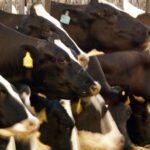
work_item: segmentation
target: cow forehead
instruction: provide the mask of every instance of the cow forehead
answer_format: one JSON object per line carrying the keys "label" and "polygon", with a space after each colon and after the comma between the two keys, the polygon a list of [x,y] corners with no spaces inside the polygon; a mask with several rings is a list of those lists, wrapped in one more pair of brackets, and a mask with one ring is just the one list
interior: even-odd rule
{"label": "cow forehead", "polygon": [[74,56],[70,49],[65,45],[58,39],[54,40],[54,43],[68,54],[71,59],[79,64],[79,63],[75,57]]}
{"label": "cow forehead", "polygon": [[62,27],[59,21],[50,15],[45,9],[42,4],[36,4],[33,6],[37,15],[42,17],[48,20],[52,23],[62,31],[63,31],[65,35],[69,38],[76,47],[80,53],[84,53],[77,45],[74,41],[69,35]]}

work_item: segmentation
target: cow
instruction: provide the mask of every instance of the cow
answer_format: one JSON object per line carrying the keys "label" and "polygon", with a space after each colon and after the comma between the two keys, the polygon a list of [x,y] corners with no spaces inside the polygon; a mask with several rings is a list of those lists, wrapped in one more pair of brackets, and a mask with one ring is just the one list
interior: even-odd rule
{"label": "cow", "polygon": [[[83,66],[87,66],[88,61],[89,59],[87,55],[83,52],[71,38],[65,30],[61,27],[59,22],[57,23],[55,23],[55,19],[52,17],[51,21],[49,21],[45,19],[42,17],[37,16],[35,12],[33,11],[31,11],[30,15],[22,15],[18,14],[18,15],[5,12],[0,10],[0,22],[10,27],[15,29],[20,32],[25,34],[28,35],[42,39],[50,40],[51,39],[58,39],[58,38],[68,47],[74,50],[75,50],[78,55],[78,58]],[[41,8],[42,9],[43,5]]]}
{"label": "cow", "polygon": [[[71,43],[70,37],[68,37],[66,36],[70,36],[64,31],[59,22],[49,15],[50,16],[46,19],[49,19],[49,21],[41,17],[37,16],[33,8],[30,15],[17,15],[11,14],[1,11],[0,12],[0,19],[1,23],[16,29],[21,32],[28,35],[33,36],[40,38],[45,39],[52,37],[54,38],[58,36],[64,43],[66,45],[69,47],[73,48]],[[97,78],[97,79],[102,86],[102,88],[101,92],[103,96],[109,95],[109,97],[111,100],[118,99],[118,90],[110,87],[110,86],[107,81],[99,63],[98,62],[96,57],[89,60],[95,62],[95,67],[97,67],[97,73],[99,74],[99,78]],[[37,4],[33,6],[36,6],[35,9],[39,9],[37,8],[39,7],[43,9],[44,14],[47,14],[43,7],[41,5]],[[58,25],[54,25],[55,20],[56,21]],[[39,10],[37,10],[37,14],[39,14],[38,11]],[[60,29],[59,29],[60,27],[62,28]],[[92,71],[88,72],[91,73],[91,72]],[[38,28],[37,26],[38,24]]]}
{"label": "cow", "polygon": [[149,34],[149,29],[140,22],[130,16],[124,12],[119,10],[118,10],[110,5],[103,3],[93,2],[92,0],[92,2],[85,6],[81,7],[77,6],[73,6],[60,3],[52,2],[51,5],[51,15],[59,19],[60,19],[61,14],[62,15],[67,11],[69,12],[70,22],[69,24],[62,24],[64,28],[81,48],[86,52],[90,51],[91,49],[95,48],[98,50],[103,50],[104,52],[117,51],[136,48],[139,47],[145,47],[148,40]]}
{"label": "cow", "polygon": [[135,97],[132,94],[130,97],[131,101],[130,105],[132,110],[132,114],[127,123],[127,129],[130,137],[134,144],[135,143],[137,145],[144,146],[149,144],[150,142],[150,134],[149,130],[150,122],[150,115],[149,108],[150,104],[146,101],[148,100],[143,99],[143,101],[137,101]]}
{"label": "cow", "polygon": [[[1,150],[5,150],[9,141],[9,138],[13,136],[19,138],[24,138],[35,132],[39,127],[39,120],[30,113],[23,103],[20,96],[17,91],[15,87],[7,81],[4,77],[0,75],[0,118],[0,148]],[[25,92],[26,94],[26,91],[22,91]]]}
{"label": "cow", "polygon": [[[131,90],[135,95],[140,96],[141,96],[149,101],[150,97],[150,95],[148,83],[150,82],[148,77],[150,72],[149,67],[150,62],[149,59],[150,57],[149,52],[127,51],[123,52],[115,52],[113,53],[100,56],[98,58],[102,66],[102,67],[107,79],[111,85],[119,85],[124,87],[129,86]],[[97,76],[96,73],[95,76]]]}
{"label": "cow", "polygon": [[[36,89],[37,92],[42,92],[46,94],[52,98],[64,98],[77,99],[81,96],[88,96],[99,93],[100,85],[94,81],[92,77],[82,68],[74,56],[71,52],[60,40],[56,40],[49,42],[42,40],[26,36],[1,24],[0,27],[0,36],[1,40],[0,51],[1,58],[0,63],[0,70],[5,77],[10,81],[16,82],[16,84],[23,83],[31,86],[31,89]],[[9,45],[7,44],[7,40],[9,40]]]}
{"label": "cow", "polygon": [[[95,65],[95,66],[97,69],[97,74],[99,74],[99,78],[97,78],[97,82],[98,80],[99,82],[102,86],[102,88],[101,92],[103,96],[106,96],[106,94],[109,98],[109,100],[114,102],[115,100],[117,101],[119,97],[118,98],[119,90],[116,88],[112,88],[107,81],[100,65],[99,62],[98,62],[96,57],[93,58],[89,60],[91,61],[96,64]],[[41,16],[45,18],[51,22],[53,22],[58,25],[56,26],[59,28],[61,28],[61,30],[64,30],[61,26],[59,22],[57,20],[47,13],[47,12],[43,7],[41,4],[36,4],[32,6],[31,9],[31,13],[35,14],[36,11],[36,15]],[[93,70],[91,71],[88,67],[88,71],[91,75]],[[64,40],[65,44],[67,43]]]}
{"label": "cow", "polygon": [[42,120],[41,126],[40,126],[39,130],[40,134],[40,138],[39,138],[41,142],[49,146],[51,146],[52,149],[61,150],[71,150],[73,145],[73,144],[70,139],[71,139],[71,134],[74,127],[74,122],[63,107],[62,104],[66,102],[62,100],[49,100],[45,97],[40,96],[38,93],[34,93],[32,90],[31,99],[31,104],[34,108],[37,114],[39,114],[38,117],[41,113],[41,112],[45,111],[45,118],[41,118]]}
{"label": "cow", "polygon": [[122,134],[120,132],[108,109],[108,108],[105,104],[105,102],[101,95],[98,95],[91,98],[91,104],[87,105],[83,105],[83,110],[80,114],[76,115],[75,116],[76,125],[78,130],[80,146],[81,146],[81,150],[95,150],[93,149],[102,150],[119,150],[123,148],[124,146],[124,138]]}
{"label": "cow", "polygon": [[[99,60],[105,73],[106,77],[107,78],[111,85],[119,85],[125,87],[125,86],[129,86],[132,93],[137,96],[141,96],[148,101],[145,103],[141,104],[134,102],[130,103],[133,110],[133,114],[131,119],[128,124],[130,124],[129,129],[134,134],[130,135],[132,139],[135,137],[135,133],[139,132],[140,133],[138,139],[140,140],[134,139],[133,142],[143,145],[149,143],[149,137],[150,135],[148,131],[149,129],[149,116],[147,106],[147,103],[148,103],[149,104],[149,86],[149,66],[150,62],[149,61],[149,57],[150,57],[148,52],[143,52],[132,51],[128,51],[124,52],[118,52],[104,55],[99,57]],[[132,122],[132,127],[131,125]],[[143,125],[144,122],[144,127]]]}

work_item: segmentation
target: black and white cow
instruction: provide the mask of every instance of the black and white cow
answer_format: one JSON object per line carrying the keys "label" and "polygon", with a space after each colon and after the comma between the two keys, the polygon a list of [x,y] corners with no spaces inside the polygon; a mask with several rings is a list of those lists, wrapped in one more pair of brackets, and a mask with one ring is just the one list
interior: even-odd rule
{"label": "black and white cow", "polygon": [[[19,137],[23,138],[31,134],[39,128],[39,120],[30,113],[23,103],[20,97],[20,96],[14,86],[11,85],[6,79],[1,76],[0,77],[0,148],[1,150],[5,150],[7,145],[9,142],[9,138],[11,137],[15,137],[19,138]],[[25,92],[27,91],[22,91]]]}
{"label": "black and white cow", "polygon": [[[0,70],[5,77],[10,81],[20,83],[25,83],[31,86],[31,89],[35,89],[37,93],[38,92],[42,92],[51,97],[52,99],[57,98],[61,98],[78,99],[78,97],[94,95],[98,93],[100,89],[99,84],[95,83],[93,79],[80,65],[77,60],[68,48],[58,39],[50,42],[43,40],[29,37],[24,35],[1,24],[0,27],[0,53],[1,57],[0,64]],[[27,65],[26,63],[27,60]]]}

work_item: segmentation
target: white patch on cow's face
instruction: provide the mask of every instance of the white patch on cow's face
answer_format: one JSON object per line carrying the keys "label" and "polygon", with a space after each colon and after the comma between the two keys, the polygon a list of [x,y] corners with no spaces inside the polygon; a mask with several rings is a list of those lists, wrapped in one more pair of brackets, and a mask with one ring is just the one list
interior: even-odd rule
{"label": "white patch on cow's face", "polygon": [[100,94],[99,94],[95,96],[92,96],[90,99],[90,100],[93,105],[97,111],[101,114],[102,112],[102,108],[104,104],[105,106],[105,101],[104,100]]}
{"label": "white patch on cow's face", "polygon": [[72,53],[69,48],[65,45],[58,39],[53,41],[55,42],[54,43],[68,54],[70,58],[79,64],[79,63]]}
{"label": "white patch on cow's face", "polygon": [[[72,150],[79,150],[80,148],[79,149],[80,145],[79,147],[79,142],[77,130],[75,126],[74,126],[72,130],[71,138],[72,146]],[[75,123],[75,121],[72,113],[71,107],[70,100],[66,100],[62,99],[61,101],[60,99],[60,103],[64,108],[68,114],[72,119]]]}
{"label": "white patch on cow's face", "polygon": [[18,94],[14,91],[10,83],[0,75],[0,82],[7,90],[12,97],[19,103],[21,104],[19,105],[22,105],[26,112],[28,116],[28,118],[30,118],[33,119],[31,118],[35,119],[35,118],[27,109],[23,103],[21,99]]}
{"label": "white patch on cow's face", "polygon": [[65,33],[67,37],[71,40],[76,47],[78,49],[79,53],[87,55],[86,54],[86,53],[81,50],[74,41],[69,35],[62,27],[60,22],[49,14],[45,9],[42,4],[35,4],[34,7],[35,11],[37,15],[42,17],[48,20],[56,26]]}

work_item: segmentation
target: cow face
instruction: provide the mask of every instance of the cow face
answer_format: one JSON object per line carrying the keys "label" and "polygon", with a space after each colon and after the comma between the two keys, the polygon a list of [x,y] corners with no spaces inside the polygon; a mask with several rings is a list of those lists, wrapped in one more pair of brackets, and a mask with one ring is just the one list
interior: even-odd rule
{"label": "cow face", "polygon": [[[10,93],[10,92],[1,82],[0,84],[0,117],[1,115],[0,126],[1,128],[8,127],[12,125],[17,122],[19,122],[27,118],[27,114],[26,114],[25,110],[22,105],[18,104],[20,103],[16,101]],[[17,113],[16,111],[17,109]]]}
{"label": "cow face", "polygon": [[87,96],[94,95],[98,93],[100,89],[100,86],[96,83],[94,81],[90,75],[81,67],[76,59],[69,49],[59,40],[54,40],[54,43],[51,42],[51,44],[48,43],[40,47],[39,49],[42,49],[42,54],[39,56],[41,57],[37,65],[38,67],[34,69],[33,68],[34,73],[33,77],[37,80],[35,81],[41,85],[41,84],[46,88],[42,89],[49,95],[54,98],[77,98],[77,96],[81,96],[82,97]]}
{"label": "cow face", "polygon": [[[101,3],[92,3],[85,8],[87,9],[82,10],[72,9],[68,9],[70,13],[71,21],[70,25],[65,27],[68,28],[68,32],[72,35],[74,39],[78,39],[76,41],[81,47],[82,48],[86,50],[90,50],[93,48],[98,48],[96,49],[105,48],[111,50],[113,49],[118,50],[122,50],[134,48],[141,46],[147,42],[149,35],[149,29],[138,21],[133,18],[127,14],[108,5]],[[76,37],[77,35],[76,31],[77,29],[80,33],[80,38]],[[76,29],[74,33],[71,30],[71,26]],[[87,42],[82,42],[85,41]]]}
{"label": "cow face", "polygon": [[[1,115],[0,124],[0,134],[2,137],[3,133],[3,129],[5,129],[9,131],[12,135],[15,133],[15,135],[22,132],[23,133],[28,133],[34,131],[38,128],[39,124],[39,121],[34,117],[31,114],[25,107],[22,102],[19,96],[16,92],[15,88],[10,85],[10,83],[1,76],[0,77],[0,117]],[[5,134],[4,135],[5,137]]]}
{"label": "cow face", "polygon": [[[131,141],[129,137],[128,132],[126,128],[127,124],[127,120],[128,120],[130,116],[132,111],[131,110],[130,106],[127,106],[122,103],[119,103],[115,105],[109,107],[111,113],[120,131],[124,136],[125,140],[125,143],[124,148],[126,149],[130,149],[131,143]],[[116,112],[120,113],[118,114],[120,115],[116,115]]]}
{"label": "cow face", "polygon": [[[51,146],[53,149],[62,150],[70,150],[71,148],[71,141],[70,141],[72,129],[74,125],[73,121],[72,120],[69,116],[65,110],[60,104],[58,100],[50,101],[46,101],[44,100],[45,105],[46,109],[47,121],[42,124],[40,128],[41,136],[40,135],[40,140],[44,143]],[[48,133],[50,134],[47,134]]]}
{"label": "cow face", "polygon": [[[41,4],[36,4],[31,7],[30,12],[31,13],[27,20],[20,26],[20,30],[22,28],[21,32],[38,37],[39,38],[47,39],[49,38],[54,39],[58,39],[58,38],[68,47],[74,50],[78,55],[78,57],[77,57],[80,63],[83,67],[86,67],[88,63],[89,59],[88,55],[84,52],[83,52],[69,35],[64,29],[61,25],[59,21],[50,15]],[[30,19],[33,18],[35,18],[34,19]],[[36,21],[34,22],[33,20],[34,20]]]}
{"label": "cow face", "polygon": [[[149,123],[150,125],[150,115],[147,108],[148,104],[146,100],[144,98],[135,96],[136,95],[132,95],[130,96],[131,100],[131,104],[130,105],[133,113],[132,114],[127,123],[127,129],[129,133],[130,137],[134,144],[141,145],[141,146],[149,144],[150,140]],[[138,134],[138,138],[137,136]]]}

